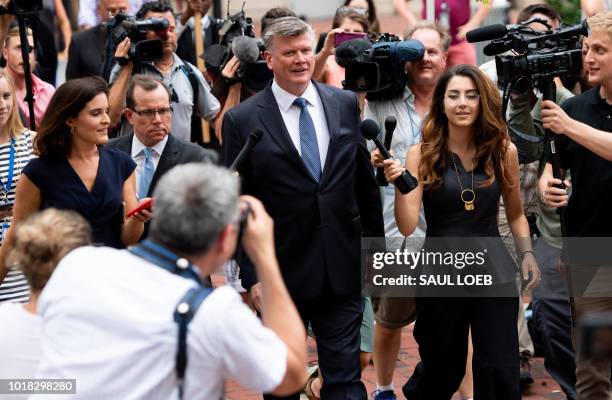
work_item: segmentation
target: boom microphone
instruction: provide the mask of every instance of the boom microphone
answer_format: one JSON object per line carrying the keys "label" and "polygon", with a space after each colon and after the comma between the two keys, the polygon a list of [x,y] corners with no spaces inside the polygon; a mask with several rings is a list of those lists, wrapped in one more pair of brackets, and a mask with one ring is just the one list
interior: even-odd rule
{"label": "boom microphone", "polygon": [[335,58],[337,63],[343,68],[347,68],[359,60],[363,53],[368,49],[372,48],[372,44],[369,40],[365,39],[354,39],[342,43],[336,47],[335,52]]}
{"label": "boom microphone", "polygon": [[[380,133],[380,128],[376,122],[370,119],[365,119],[360,125],[360,131],[365,138],[369,140],[373,140],[376,146],[382,155],[384,159],[391,159],[392,157],[388,150],[383,145],[378,137]],[[406,194],[416,188],[418,184],[417,180],[406,170],[393,182],[393,183],[402,194]]]}
{"label": "boom microphone", "polygon": [[258,128],[254,128],[251,132],[246,142],[236,158],[231,165],[229,169],[233,171],[237,171],[241,166],[248,154],[252,149],[261,139],[263,135],[263,131]]}
{"label": "boom microphone", "polygon": [[501,38],[505,36],[508,32],[508,26],[501,24],[494,24],[491,25],[480,27],[467,32],[466,37],[467,41],[471,43],[478,42],[487,41]]}
{"label": "boom microphone", "polygon": [[[390,116],[385,119],[385,130],[384,145],[387,150],[390,150],[391,146],[393,133],[397,125],[397,121],[395,117]],[[379,186],[388,186],[388,183],[384,175],[384,167],[378,167],[376,173],[376,178]]]}
{"label": "boom microphone", "polygon": [[232,52],[237,58],[240,62],[241,65],[244,65],[256,63],[258,61],[260,52],[259,48],[255,39],[245,35],[235,37],[232,41],[231,48]]}

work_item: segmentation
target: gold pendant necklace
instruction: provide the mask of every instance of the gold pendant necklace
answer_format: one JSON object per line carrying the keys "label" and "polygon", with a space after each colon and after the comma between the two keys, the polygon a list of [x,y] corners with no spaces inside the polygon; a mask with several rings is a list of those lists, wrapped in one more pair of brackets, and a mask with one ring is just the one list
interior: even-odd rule
{"label": "gold pendant necklace", "polygon": [[463,188],[462,184],[454,158],[454,155],[451,151],[451,157],[453,164],[461,190],[460,197],[464,203],[464,207],[466,211],[474,211],[474,203],[476,196],[474,190],[473,191],[474,186],[473,182],[474,168],[474,163],[472,159],[471,180],[471,188]]}

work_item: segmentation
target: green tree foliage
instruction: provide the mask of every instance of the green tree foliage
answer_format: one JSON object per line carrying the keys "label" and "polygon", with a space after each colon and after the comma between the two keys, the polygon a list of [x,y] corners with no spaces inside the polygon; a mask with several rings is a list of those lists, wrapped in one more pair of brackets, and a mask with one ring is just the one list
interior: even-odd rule
{"label": "green tree foliage", "polygon": [[580,22],[581,15],[580,0],[547,0],[549,4],[555,8],[560,13],[562,18],[562,22],[566,24],[575,24]]}

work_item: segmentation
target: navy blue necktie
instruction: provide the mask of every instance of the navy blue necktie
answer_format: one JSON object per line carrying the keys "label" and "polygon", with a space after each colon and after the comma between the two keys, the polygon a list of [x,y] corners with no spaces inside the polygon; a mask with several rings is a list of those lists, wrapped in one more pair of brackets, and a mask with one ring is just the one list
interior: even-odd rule
{"label": "navy blue necktie", "polygon": [[299,97],[294,100],[293,104],[301,108],[301,111],[299,119],[299,128],[301,152],[302,159],[308,170],[316,181],[319,182],[321,175],[321,165],[318,145],[314,123],[307,109],[307,100],[303,98]]}

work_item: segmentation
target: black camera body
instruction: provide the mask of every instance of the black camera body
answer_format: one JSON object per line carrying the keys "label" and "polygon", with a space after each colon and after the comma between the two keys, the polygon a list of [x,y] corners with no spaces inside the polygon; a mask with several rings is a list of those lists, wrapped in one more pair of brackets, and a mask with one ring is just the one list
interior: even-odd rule
{"label": "black camera body", "polygon": [[582,64],[582,52],[580,48],[574,48],[561,51],[544,54],[534,54],[523,56],[498,56],[495,58],[496,62],[496,68],[499,82],[503,84],[511,82],[518,76],[525,77],[529,77],[535,82],[545,79],[553,78],[557,76],[565,77],[577,75],[581,72]]}
{"label": "black camera body", "polygon": [[[523,79],[529,79],[536,87],[540,82],[557,77],[566,77],[579,75],[582,68],[582,57],[579,39],[581,35],[588,35],[588,26],[585,22],[571,26],[566,26],[541,32],[534,30],[527,25],[536,22],[546,25],[544,21],[535,18],[516,25],[483,27],[468,33],[468,41],[472,42],[493,39],[484,49],[485,55],[495,55],[498,82],[502,87]],[[513,51],[518,55],[499,55],[509,50]],[[487,38],[487,34],[494,36]]]}
{"label": "black camera body", "polygon": [[220,27],[218,32],[219,34],[219,44],[229,47],[234,37],[243,36],[255,37],[253,21],[251,17],[246,17],[244,12],[242,9],[241,11],[233,15],[227,17],[227,19],[217,19],[216,24]]}
{"label": "black camera body", "polygon": [[263,39],[256,39],[252,20],[241,11],[224,19],[218,19],[216,23],[219,27],[219,43],[209,46],[205,51],[205,58],[207,69],[215,75],[219,76],[222,70],[233,55],[240,61],[240,66],[237,71],[235,79],[241,82],[248,91],[255,93],[265,88],[273,77],[263,57],[264,49]]}
{"label": "black camera body", "polygon": [[367,93],[366,98],[370,101],[393,98],[403,94],[408,78],[405,68],[405,63],[409,61],[416,61],[422,59],[425,49],[421,42],[414,40],[400,41],[396,35],[384,33],[377,36],[372,36],[368,39],[353,39],[340,44],[336,49],[336,62],[345,69],[345,79],[343,83],[343,88],[351,91]]}
{"label": "black camera body", "polygon": [[162,41],[157,39],[147,40],[146,35],[147,31],[162,32],[166,32],[169,26],[168,20],[161,18],[151,18],[143,20],[138,20],[134,17],[121,12],[111,19],[107,25],[107,29],[110,29],[110,35],[115,46],[122,42],[128,36],[132,43],[128,53],[129,58],[135,63],[143,61],[151,61],[162,58],[163,52],[163,48]]}

